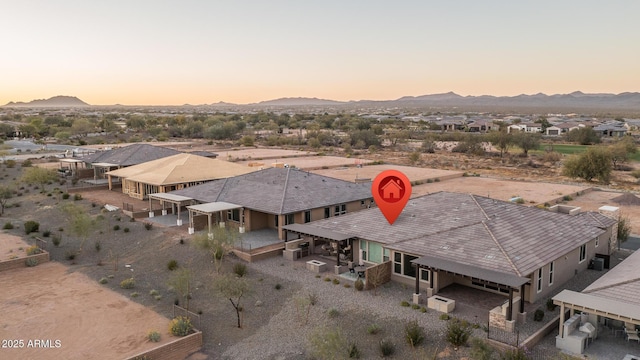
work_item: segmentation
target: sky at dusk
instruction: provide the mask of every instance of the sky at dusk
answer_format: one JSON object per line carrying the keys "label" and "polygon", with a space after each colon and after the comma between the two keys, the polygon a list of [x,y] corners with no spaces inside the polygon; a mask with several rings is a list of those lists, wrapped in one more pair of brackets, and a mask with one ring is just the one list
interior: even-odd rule
{"label": "sky at dusk", "polygon": [[208,104],[221,101],[243,104],[285,97],[313,97],[336,100],[383,100],[453,91],[461,95],[485,95],[508,96],[540,93],[553,94],[580,91],[592,93],[640,92],[640,0],[574,1],[420,1],[334,0],[312,1],[296,0],[172,1],[2,0],[0,29],[0,105],[13,101],[27,101],[61,95],[76,96],[92,105],[159,105]]}

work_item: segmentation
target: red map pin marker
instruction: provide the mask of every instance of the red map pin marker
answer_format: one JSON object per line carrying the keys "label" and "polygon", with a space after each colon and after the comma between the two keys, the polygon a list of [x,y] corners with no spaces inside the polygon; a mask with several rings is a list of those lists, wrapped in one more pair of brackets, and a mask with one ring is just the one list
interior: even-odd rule
{"label": "red map pin marker", "polygon": [[372,184],[372,193],[377,206],[390,224],[394,223],[406,205],[411,195],[412,189],[409,179],[402,173],[396,170],[386,170],[379,174],[374,180]]}

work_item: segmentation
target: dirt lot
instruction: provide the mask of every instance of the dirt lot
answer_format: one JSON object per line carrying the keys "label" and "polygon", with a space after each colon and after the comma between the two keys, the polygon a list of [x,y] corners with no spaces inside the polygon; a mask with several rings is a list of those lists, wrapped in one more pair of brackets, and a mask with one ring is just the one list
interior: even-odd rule
{"label": "dirt lot", "polygon": [[309,170],[320,169],[324,167],[328,167],[332,168],[339,167],[354,167],[358,164],[368,164],[372,160],[350,158],[331,156],[314,156],[310,157],[306,156],[304,157],[280,157],[258,161],[254,160],[237,162],[237,163],[246,165],[260,163],[264,168],[276,166],[276,164],[280,164],[281,167],[284,164],[297,168],[305,170]]}
{"label": "dirt lot", "polygon": [[[0,348],[0,357],[6,359],[59,359],[82,358],[86,359],[125,358],[175,339],[168,332],[169,319],[160,315],[149,309],[101,286],[97,282],[78,272],[70,273],[66,266],[54,261],[37,266],[0,272],[0,281],[3,285],[0,294],[0,305],[4,311],[0,323],[0,339],[24,340],[24,348]],[[146,338],[147,332],[152,329],[161,333],[161,343],[151,343]],[[29,344],[29,340],[50,340],[52,348],[40,348]],[[13,237],[2,234],[0,238],[2,242],[14,242]]]}
{"label": "dirt lot", "polygon": [[433,180],[438,179],[444,179],[458,176],[462,176],[462,172],[436,169],[385,164],[383,165],[369,165],[361,167],[353,167],[330,169],[313,170],[314,173],[353,182],[357,179],[373,179],[383,171],[392,169],[400,171],[406,175],[411,182],[420,181],[426,182],[429,179]]}

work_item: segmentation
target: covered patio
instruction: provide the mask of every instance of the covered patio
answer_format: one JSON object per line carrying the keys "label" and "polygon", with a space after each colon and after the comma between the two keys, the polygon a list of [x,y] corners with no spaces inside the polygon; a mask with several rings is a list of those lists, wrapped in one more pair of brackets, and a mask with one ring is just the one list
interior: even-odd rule
{"label": "covered patio", "polygon": [[[290,224],[282,227],[285,231],[285,242],[299,239],[303,239],[308,245],[310,254],[328,256],[334,258],[338,266],[345,265],[349,263],[353,263],[353,237],[327,229],[313,227],[302,224]],[[296,239],[291,239],[291,236],[296,236]]]}
{"label": "covered patio", "polygon": [[174,194],[168,193],[157,193],[148,195],[149,208],[149,218],[155,218],[155,212],[153,206],[153,200],[160,201],[161,216],[168,216],[168,210],[164,203],[170,204],[171,214],[175,216],[176,224],[178,226],[182,226],[183,222],[181,214],[181,208],[185,206],[194,204],[196,201],[192,198]]}
{"label": "covered patio", "polygon": [[188,230],[189,234],[195,234],[195,226],[194,217],[198,215],[203,215],[207,216],[207,228],[209,236],[213,236],[212,228],[214,221],[221,227],[225,227],[225,224],[223,212],[237,210],[239,210],[238,216],[240,224],[239,231],[240,233],[244,233],[244,208],[242,205],[238,205],[225,202],[214,202],[208,203],[186,206],[189,212],[189,226]]}

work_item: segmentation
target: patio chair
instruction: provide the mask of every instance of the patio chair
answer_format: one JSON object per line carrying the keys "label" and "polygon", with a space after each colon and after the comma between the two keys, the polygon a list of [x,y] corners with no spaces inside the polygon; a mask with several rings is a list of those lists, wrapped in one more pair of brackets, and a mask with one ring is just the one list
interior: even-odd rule
{"label": "patio chair", "polygon": [[637,330],[630,330],[626,328],[625,329],[625,333],[627,340],[627,341],[632,340],[636,341],[640,343],[640,337]]}

